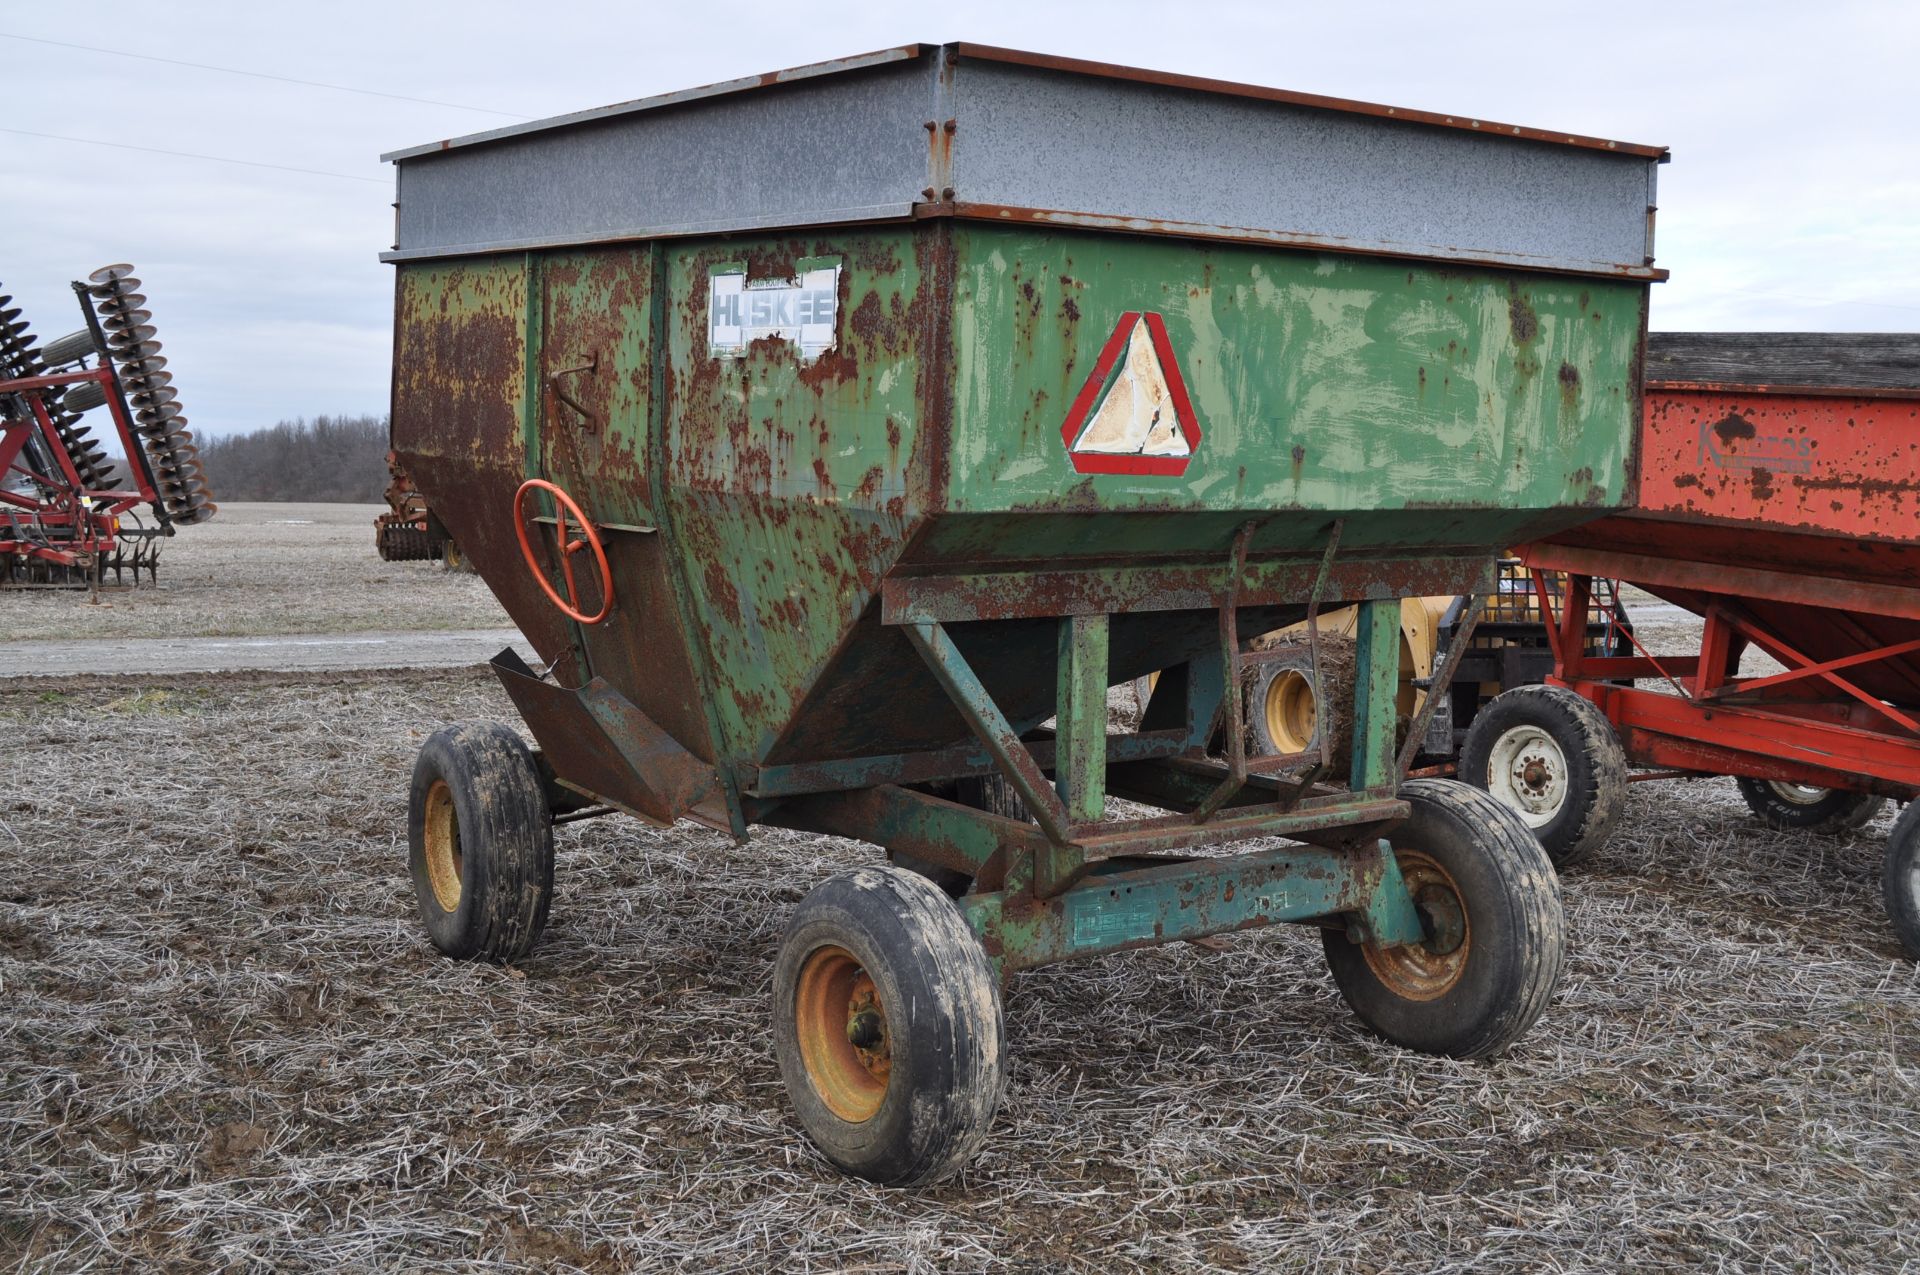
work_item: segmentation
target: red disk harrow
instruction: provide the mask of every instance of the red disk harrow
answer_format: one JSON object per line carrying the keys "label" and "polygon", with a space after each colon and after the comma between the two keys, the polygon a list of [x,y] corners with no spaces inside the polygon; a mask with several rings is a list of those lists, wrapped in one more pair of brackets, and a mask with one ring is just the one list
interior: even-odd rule
{"label": "red disk harrow", "polygon": [[[112,264],[73,284],[86,326],[46,343],[38,342],[7,295],[0,291],[0,587],[97,587],[110,570],[116,583],[157,577],[158,538],[212,517],[216,512],[143,296],[130,266]],[[85,414],[104,407],[124,458],[118,468]]]}

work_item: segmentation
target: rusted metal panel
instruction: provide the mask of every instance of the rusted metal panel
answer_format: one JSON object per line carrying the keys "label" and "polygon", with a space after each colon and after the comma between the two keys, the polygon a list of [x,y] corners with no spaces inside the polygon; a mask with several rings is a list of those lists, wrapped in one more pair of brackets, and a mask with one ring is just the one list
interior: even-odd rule
{"label": "rusted metal panel", "polygon": [[[550,477],[587,506],[604,531],[616,601],[605,622],[575,633],[592,669],[690,751],[711,762],[716,754],[691,649],[683,637],[671,574],[674,547],[666,537],[616,528],[653,528],[660,523],[655,501],[659,347],[655,331],[655,251],[646,247],[615,248],[537,254],[534,260],[542,301],[531,378],[537,393],[537,462],[528,473]],[[644,663],[631,659],[633,651],[649,652]]]}
{"label": "rusted metal panel", "polygon": [[[886,624],[969,621],[1078,614],[1142,613],[1217,608],[1227,595],[1230,571],[1224,560],[1189,563],[1165,559],[1152,565],[1044,566],[1031,569],[892,575],[881,586],[882,618]],[[1394,555],[1336,561],[1328,572],[1325,599],[1343,604],[1371,597],[1408,597],[1466,593],[1484,575],[1487,563],[1484,555]],[[1321,566],[1317,558],[1278,557],[1246,564],[1238,587],[1241,606],[1262,607],[1303,603]]]}
{"label": "rusted metal panel", "polygon": [[[970,623],[1015,615],[1113,614],[1109,672],[1131,678],[1205,650],[1234,530],[1255,520],[1241,591],[1247,626],[1289,622],[1314,573],[1327,518],[1365,510],[1329,583],[1328,602],[1459,591],[1501,540],[1580,519],[1623,497],[1630,469],[1616,419],[1629,415],[1642,303],[1640,287],[1344,265],[1272,250],[1174,250],[1075,233],[964,232],[925,223],[867,231],[545,253],[481,263],[403,266],[403,370],[396,394],[396,444],[437,458],[458,438],[479,482],[418,466],[424,491],[456,486],[444,519],[548,659],[581,658],[697,756],[729,765],[789,765],[957,745],[967,727],[897,631],[911,604],[956,624],[953,638],[1019,731],[1055,712],[1051,621],[1027,627]],[[1182,474],[1076,472],[1060,424],[1109,325],[1081,321],[1090,311],[1155,315],[1154,359],[1168,362],[1206,424]],[[606,622],[575,632],[552,617],[524,565],[502,555],[511,485],[528,474],[555,478],[604,526],[617,597]],[[797,279],[832,280],[834,338],[809,346],[777,321]],[[717,308],[763,291],[772,324],[738,348],[710,349]],[[1040,558],[1051,570],[1006,570]]]}
{"label": "rusted metal panel", "polygon": [[511,513],[512,499],[528,468],[524,439],[529,267],[527,257],[516,255],[409,266],[397,278],[392,428],[393,450],[475,567],[542,658],[574,672],[567,628],[523,567]]}
{"label": "rusted metal panel", "polygon": [[666,826],[685,816],[725,829],[729,824],[718,772],[679,745],[675,739],[600,677],[575,690],[543,682],[508,648],[491,664],[561,781],[598,800],[613,805],[657,825]]}
{"label": "rusted metal panel", "polygon": [[[1003,518],[940,527],[926,551],[942,548],[948,535],[972,533],[958,552],[1011,551],[986,538],[1044,535],[1048,556],[1161,554],[1223,543],[1222,527],[1192,516],[1204,512],[1263,516],[1251,552],[1310,549],[1323,538],[1327,515],[1365,510],[1346,547],[1490,547],[1503,535],[1530,538],[1558,518],[1573,522],[1628,503],[1645,285],[1415,266],[1367,259],[1083,233],[967,228],[957,231],[954,459],[947,506],[958,513],[1180,513],[1043,531]],[[1119,392],[1128,361],[1105,358],[1138,322],[1145,315],[1163,332],[1150,344],[1198,422],[1178,467],[1083,473],[1061,428],[1082,414],[1081,400]]]}
{"label": "rusted metal panel", "polygon": [[[1627,579],[1703,616],[1720,601],[1735,600],[1760,624],[1815,662],[1837,661],[1920,637],[1920,384],[1901,392],[1886,375],[1871,394],[1836,385],[1777,389],[1768,381],[1847,378],[1843,368],[1823,377],[1805,362],[1809,351],[1828,346],[1814,334],[1795,334],[1766,348],[1735,355],[1715,333],[1693,342],[1670,335],[1667,373],[1719,370],[1757,382],[1747,387],[1666,382],[1648,386],[1642,428],[1640,497],[1636,507],[1529,547],[1525,557],[1535,565]],[[1856,675],[1862,688],[1895,704],[1920,704],[1920,663],[1908,652],[1873,661]]]}
{"label": "rusted metal panel", "polygon": [[[845,647],[880,582],[910,541],[925,507],[925,472],[932,464],[939,373],[925,342],[940,326],[931,259],[941,253],[940,237],[897,228],[817,237],[738,240],[677,247],[667,254],[665,375],[670,396],[662,441],[667,517],[674,523],[702,644],[723,677],[710,691],[724,751],[743,760],[801,760],[890,750],[854,745],[772,755],[774,742],[799,716],[803,699]],[[831,269],[838,289],[834,345],[810,352],[797,342],[770,335],[752,342],[742,352],[709,350],[717,280],[744,278],[747,291]]]}
{"label": "rusted metal panel", "polygon": [[1920,546],[1920,387],[1901,395],[1853,396],[1843,392],[1764,392],[1657,387],[1648,391],[1642,446],[1644,471],[1637,515],[1742,524],[1771,532],[1831,536]]}

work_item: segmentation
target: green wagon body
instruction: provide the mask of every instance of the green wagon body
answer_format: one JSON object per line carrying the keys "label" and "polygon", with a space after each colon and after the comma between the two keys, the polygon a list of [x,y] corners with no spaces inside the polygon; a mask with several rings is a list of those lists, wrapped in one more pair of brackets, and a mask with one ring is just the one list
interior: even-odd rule
{"label": "green wagon body", "polygon": [[[1124,585],[1124,572],[1222,572],[1235,530],[1258,519],[1248,559],[1290,586],[1247,593],[1250,607],[1305,600],[1282,566],[1316,567],[1333,518],[1344,517],[1343,560],[1391,555],[1371,593],[1464,589],[1489,553],[1626,503],[1644,285],[1064,230],[923,223],[803,237],[702,239],[402,265],[395,434],[404,462],[545,658],[566,658],[572,639],[522,566],[508,511],[513,488],[531,475],[554,478],[600,523],[651,531],[608,531],[618,605],[611,620],[578,635],[588,665],[701,758],[735,768],[848,758],[962,742],[968,730],[905,641],[882,621],[882,580],[989,576],[1011,615],[1036,566]],[[1179,477],[1074,472],[1061,431],[1069,407],[1122,314],[1161,313],[1202,433]],[[788,341],[760,341],[741,358],[717,359],[706,349],[709,272],[743,262],[752,278],[792,278],[800,261],[840,261],[844,329],[836,349],[805,362]],[[1051,633],[1032,627],[978,638],[987,681],[1016,721],[1052,714]],[[1211,604],[1117,616],[1112,667],[1116,681],[1173,663],[1211,639]],[[585,416],[554,394],[550,377],[598,357],[597,370],[561,379]]]}
{"label": "green wagon body", "polygon": [[[495,665],[540,744],[556,812],[600,802],[660,822],[688,816],[735,832],[761,821],[858,836],[970,880],[963,913],[997,970],[1283,920],[1317,920],[1384,949],[1434,940],[1382,840],[1408,815],[1394,715],[1398,597],[1474,591],[1502,546],[1554,533],[1632,502],[1655,150],[972,48],[912,48],[401,153],[393,445],[440,518],[552,669],[544,680],[505,654]],[[1245,758],[1238,728],[1242,638],[1349,601],[1362,605],[1353,756],[1293,769]],[[605,545],[612,588],[576,584],[583,624],[564,619],[543,590],[565,574],[548,516],[516,534],[515,494],[527,479],[549,480],[575,498]],[[1137,731],[1108,730],[1107,687],[1167,669]],[[998,773],[1021,795],[1031,819],[970,809],[955,781]],[[1181,853],[1201,844],[1280,836],[1300,844],[1204,863]],[[1151,819],[1108,820],[1110,793],[1171,811]],[[1115,118],[1139,144],[1115,150]]]}

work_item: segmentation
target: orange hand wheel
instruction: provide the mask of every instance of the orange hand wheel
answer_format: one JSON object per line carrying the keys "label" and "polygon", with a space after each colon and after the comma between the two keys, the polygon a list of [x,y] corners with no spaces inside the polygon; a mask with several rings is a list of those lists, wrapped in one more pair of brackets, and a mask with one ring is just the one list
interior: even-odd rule
{"label": "orange hand wheel", "polygon": [[[582,510],[566,492],[554,483],[541,479],[528,479],[516,491],[513,508],[517,535],[524,558],[536,581],[556,607],[571,619],[586,625],[599,624],[609,614],[614,596],[610,566],[603,544]],[[534,552],[525,505],[527,495],[534,490],[545,491],[553,497],[556,507],[556,532],[566,592],[564,599],[548,580]],[[579,609],[578,589],[573,567],[573,555],[584,549],[591,549],[600,578],[601,608],[590,616]],[[570,539],[569,515],[580,527],[581,539]]]}

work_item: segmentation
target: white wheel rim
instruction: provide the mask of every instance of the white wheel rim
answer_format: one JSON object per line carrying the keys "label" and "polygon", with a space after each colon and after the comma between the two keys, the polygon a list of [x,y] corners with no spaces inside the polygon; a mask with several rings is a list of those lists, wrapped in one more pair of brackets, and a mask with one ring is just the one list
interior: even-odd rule
{"label": "white wheel rim", "polygon": [[1520,814],[1530,828],[1539,829],[1552,821],[1564,806],[1568,791],[1568,768],[1564,753],[1548,733],[1536,725],[1514,726],[1499,736],[1491,749],[1488,766],[1488,785],[1490,793]]}
{"label": "white wheel rim", "polygon": [[1768,785],[1774,794],[1784,801],[1797,806],[1811,806],[1817,804],[1828,796],[1832,790],[1828,788],[1782,781],[1768,781]]}

